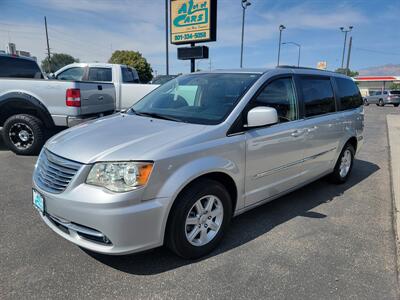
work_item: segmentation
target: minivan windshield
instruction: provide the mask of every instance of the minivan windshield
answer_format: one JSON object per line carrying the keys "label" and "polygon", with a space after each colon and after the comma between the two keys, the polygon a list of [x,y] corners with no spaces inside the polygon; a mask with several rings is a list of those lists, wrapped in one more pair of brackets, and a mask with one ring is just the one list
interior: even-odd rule
{"label": "minivan windshield", "polygon": [[243,95],[248,89],[260,76],[260,74],[246,73],[199,73],[185,75],[175,78],[161,86],[146,96],[131,108],[128,113],[157,118],[190,123],[211,125],[220,123],[228,116]]}

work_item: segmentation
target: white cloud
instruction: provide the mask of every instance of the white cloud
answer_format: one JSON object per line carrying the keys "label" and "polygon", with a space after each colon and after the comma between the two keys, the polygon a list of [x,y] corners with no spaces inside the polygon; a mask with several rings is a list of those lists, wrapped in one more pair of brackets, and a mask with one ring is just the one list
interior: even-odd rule
{"label": "white cloud", "polygon": [[284,24],[288,27],[299,29],[325,29],[336,30],[340,26],[361,24],[367,19],[359,12],[347,6],[341,6],[333,11],[322,11],[309,6],[301,4],[297,6],[292,7],[279,11],[273,11],[259,14],[267,22],[275,25]]}

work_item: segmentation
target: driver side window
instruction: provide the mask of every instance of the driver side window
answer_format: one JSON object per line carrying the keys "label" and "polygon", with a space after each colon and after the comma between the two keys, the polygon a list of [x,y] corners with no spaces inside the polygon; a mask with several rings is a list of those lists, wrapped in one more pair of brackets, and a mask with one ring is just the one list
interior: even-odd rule
{"label": "driver side window", "polygon": [[281,78],[274,80],[264,87],[260,94],[253,100],[252,107],[261,106],[271,107],[276,109],[278,114],[279,120],[280,123],[285,122],[296,120],[298,119],[296,94],[295,93],[294,86],[293,82],[291,78]]}

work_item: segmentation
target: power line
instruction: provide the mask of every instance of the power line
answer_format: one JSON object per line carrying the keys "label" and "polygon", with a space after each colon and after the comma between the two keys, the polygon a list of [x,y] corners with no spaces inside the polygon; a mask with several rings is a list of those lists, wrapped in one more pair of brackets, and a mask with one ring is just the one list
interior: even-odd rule
{"label": "power line", "polygon": [[383,51],[371,49],[356,47],[353,48],[360,51],[363,51],[368,52],[381,54],[388,55],[393,55],[400,56],[400,53],[395,53]]}

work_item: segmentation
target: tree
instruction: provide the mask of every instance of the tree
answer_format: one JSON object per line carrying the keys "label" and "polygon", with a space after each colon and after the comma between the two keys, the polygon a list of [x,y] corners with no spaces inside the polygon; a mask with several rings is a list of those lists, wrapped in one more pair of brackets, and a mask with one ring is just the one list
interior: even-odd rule
{"label": "tree", "polygon": [[79,59],[75,58],[72,56],[68,54],[60,53],[55,53],[51,55],[50,64],[50,69],[49,66],[49,61],[47,57],[43,60],[41,65],[43,70],[46,72],[54,72],[67,65],[75,62],[79,62]]}
{"label": "tree", "polygon": [[400,90],[400,83],[394,83],[394,82],[390,84],[389,89],[394,90]]}
{"label": "tree", "polygon": [[359,73],[357,71],[353,71],[349,69],[348,72],[349,73],[346,73],[346,69],[344,68],[339,68],[335,70],[335,72],[347,75],[351,77],[354,77],[359,75]]}
{"label": "tree", "polygon": [[153,78],[151,65],[150,65],[140,52],[135,51],[123,50],[114,51],[110,59],[109,58],[109,63],[124,64],[132,67],[136,69],[138,73],[140,80],[145,83],[149,82]]}

